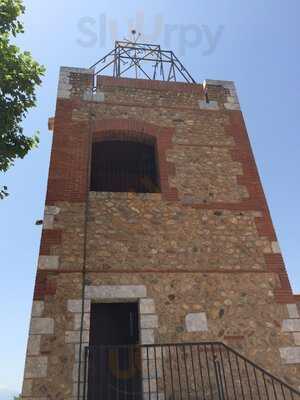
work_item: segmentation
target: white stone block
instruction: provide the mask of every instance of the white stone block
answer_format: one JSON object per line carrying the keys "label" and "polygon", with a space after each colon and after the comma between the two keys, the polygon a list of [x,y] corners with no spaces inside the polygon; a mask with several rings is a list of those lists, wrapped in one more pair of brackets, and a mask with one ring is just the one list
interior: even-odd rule
{"label": "white stone block", "polygon": [[105,100],[105,94],[103,92],[97,91],[95,94],[94,92],[93,101],[98,102],[104,102]]}
{"label": "white stone block", "polygon": [[35,357],[37,356],[33,357],[27,357],[26,361],[24,378],[26,379],[39,378],[43,378],[47,377],[47,373],[48,357],[46,356],[41,356]]}
{"label": "white stone block", "polygon": [[62,83],[61,82],[60,89],[62,91],[64,91],[69,93],[71,91],[72,87],[71,83],[70,85],[69,82],[69,78],[65,78],[67,79]]}
{"label": "white stone block", "polygon": [[284,363],[287,364],[299,364],[300,362],[300,347],[284,347],[286,348],[282,348],[278,349],[280,350],[281,357]]}
{"label": "white stone block", "polygon": [[44,215],[44,219],[43,228],[46,229],[53,229],[55,215],[58,215],[60,211],[60,208],[55,206],[46,206],[45,209]]}
{"label": "white stone block", "polygon": [[27,355],[31,356],[40,354],[41,340],[41,335],[29,335],[27,350]]}
{"label": "white stone block", "polygon": [[158,328],[158,319],[157,315],[149,314],[145,314],[147,315],[141,315],[140,318],[140,324],[141,328]]}
{"label": "white stone block", "polygon": [[141,344],[154,344],[154,330],[152,329],[141,329],[140,333],[141,335]]}
{"label": "white stone block", "polygon": [[91,90],[87,89],[84,93],[83,95],[83,99],[86,101],[97,102],[104,102],[105,98],[105,93],[98,90],[95,92],[94,92]]}
{"label": "white stone block", "polygon": [[41,317],[44,311],[44,301],[33,301],[32,310],[32,314],[31,312],[32,317]]}
{"label": "white stone block", "polygon": [[[76,344],[80,343],[80,331],[66,331],[65,336],[65,342],[68,343],[72,343]],[[89,331],[83,331],[82,334],[82,342],[86,343],[89,342]]]}
{"label": "white stone block", "polygon": [[35,317],[31,319],[30,329],[30,333],[31,335],[48,334],[53,334],[54,332],[54,320],[51,318],[43,318]]}
{"label": "white stone block", "polygon": [[62,75],[59,79],[59,86],[61,90],[63,88],[67,89],[71,89],[70,81],[69,79],[69,75],[67,74]]}
{"label": "white stone block", "polygon": [[44,215],[43,224],[43,229],[53,229],[54,225],[54,215],[46,214]]}
{"label": "white stone block", "polygon": [[[69,312],[76,313],[81,313],[82,311],[82,300],[68,300],[67,303],[67,308]],[[84,312],[89,314],[91,306],[91,301],[89,300],[85,300],[84,303]]]}
{"label": "white stone block", "polygon": [[227,95],[226,101],[224,104],[225,109],[230,110],[240,110],[240,106],[236,90],[235,85],[233,81],[212,80],[205,80],[203,84],[204,88],[210,85],[217,86],[221,86],[229,91],[229,95]]}
{"label": "white stone block", "polygon": [[60,74],[67,75],[68,75],[71,73],[85,74],[94,75],[95,71],[94,69],[85,68],[75,67],[71,67],[63,66],[61,67],[60,68]]}
{"label": "white stone block", "polygon": [[71,73],[84,74],[93,75],[95,70],[91,69],[77,68],[61,67],[59,76],[58,93],[57,95],[59,99],[60,98],[69,99],[71,96],[71,92],[72,86],[70,83],[70,75]]}
{"label": "white stone block", "polygon": [[235,103],[236,102],[236,98],[233,96],[227,96],[227,102],[230,103]]}
{"label": "white stone block", "polygon": [[56,206],[46,206],[45,209],[45,214],[48,215],[58,215],[60,211],[60,208]]}
{"label": "white stone block", "polygon": [[65,85],[69,85],[69,74],[61,74],[58,81],[61,88],[62,87]]}
{"label": "white stone block", "polygon": [[288,320],[283,320],[282,329],[283,332],[300,332],[300,319],[286,319]]}
{"label": "white stone block", "polygon": [[[81,328],[82,318],[82,314],[80,313],[76,313],[74,316],[74,330],[80,330]],[[90,328],[90,314],[86,313],[83,316],[83,329],[85,330],[89,330]]]}
{"label": "white stone block", "polygon": [[203,82],[203,86],[206,87],[208,85],[218,86],[222,86],[228,88],[234,87],[234,83],[233,81],[217,80],[207,79]]}
{"label": "white stone block", "polygon": [[39,257],[38,266],[39,269],[43,270],[47,269],[52,270],[57,270],[59,267],[59,256],[51,256],[47,255],[45,256],[41,256]]}
{"label": "white stone block", "polygon": [[93,91],[90,89],[86,89],[83,94],[83,100],[86,101],[92,101],[93,99]]}
{"label": "white stone block", "polygon": [[236,103],[224,103],[224,105],[225,109],[230,110],[240,110],[240,105]]}
{"label": "white stone block", "polygon": [[289,317],[293,319],[298,318],[300,318],[299,312],[296,304],[288,304],[287,306]]}
{"label": "white stone block", "polygon": [[57,95],[58,98],[69,99],[71,94],[71,92],[66,90],[59,89]]}
{"label": "white stone block", "polygon": [[146,286],[140,285],[131,285],[109,286],[99,286],[86,286],[86,298],[95,300],[100,299],[131,299],[135,298],[136,299],[146,297],[147,291]]}
{"label": "white stone block", "polygon": [[205,313],[189,313],[191,314],[187,314],[185,318],[185,322],[186,328],[188,332],[195,332],[208,331],[208,325],[207,318]]}
{"label": "white stone block", "polygon": [[295,332],[297,333],[293,333],[294,340],[296,345],[299,346],[300,346],[300,332]]}
{"label": "white stone block", "polygon": [[271,244],[272,249],[273,253],[278,254],[282,253],[281,252],[281,250],[278,242],[277,241],[273,241]]}
{"label": "white stone block", "polygon": [[147,298],[143,298],[145,299],[140,299],[139,304],[139,310],[140,314],[155,314],[155,304],[153,299]]}
{"label": "white stone block", "polygon": [[217,101],[214,101],[212,100],[208,102],[204,100],[199,100],[198,104],[199,104],[200,109],[206,110],[210,110],[215,111],[219,110],[219,106]]}

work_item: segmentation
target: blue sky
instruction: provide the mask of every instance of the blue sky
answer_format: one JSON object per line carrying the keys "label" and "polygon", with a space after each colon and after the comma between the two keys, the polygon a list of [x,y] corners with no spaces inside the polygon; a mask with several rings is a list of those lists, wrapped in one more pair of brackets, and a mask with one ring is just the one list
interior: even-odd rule
{"label": "blue sky", "polygon": [[208,79],[235,80],[249,133],[273,219],[294,290],[300,293],[300,281],[298,248],[300,240],[300,216],[299,212],[300,182],[299,160],[300,138],[299,132],[300,122],[299,102],[300,90],[299,72],[300,68],[299,45],[300,28],[299,23],[300,4],[298,0],[254,0],[250,2],[233,0],[145,1],[103,1],[87,0],[83,1],[59,0],[44,1],[24,0],[27,10],[24,19],[27,33],[17,40],[20,46],[31,51],[35,57],[46,66],[47,72],[38,95],[38,107],[30,113],[24,123],[27,135],[38,129],[41,133],[41,142],[39,148],[19,162],[5,175],[0,176],[0,184],[6,184],[11,194],[7,200],[0,202],[1,237],[0,248],[2,273],[0,284],[1,338],[0,345],[0,400],[10,399],[7,391],[20,390],[33,288],[41,229],[35,225],[35,220],[42,219],[52,136],[47,130],[47,121],[54,113],[59,65],[88,67],[112,48],[115,37],[122,39],[127,33],[130,22],[140,30],[150,39],[174,50],[198,82]]}

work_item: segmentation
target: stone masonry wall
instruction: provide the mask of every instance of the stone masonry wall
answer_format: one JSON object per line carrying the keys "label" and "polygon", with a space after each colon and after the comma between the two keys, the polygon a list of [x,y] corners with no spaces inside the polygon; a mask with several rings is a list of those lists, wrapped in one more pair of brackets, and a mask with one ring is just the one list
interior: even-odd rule
{"label": "stone masonry wall", "polygon": [[[153,340],[148,336],[143,343],[195,342],[209,340],[223,341],[294,386],[298,385],[299,367],[295,364],[283,365],[278,348],[290,348],[294,346],[292,334],[281,330],[282,321],[288,318],[287,306],[274,303],[274,290],[278,283],[274,274],[267,273],[258,275],[251,273],[238,274],[218,273],[121,273],[101,274],[93,272],[87,274],[86,283],[95,287],[105,287],[106,291],[117,286],[144,288],[145,296],[154,300],[155,310],[159,325],[153,330]],[[32,375],[26,375],[25,384],[30,387],[30,399],[72,399],[77,392],[77,383],[80,316],[81,304],[81,273],[60,273],[55,297],[46,299],[47,308],[42,315],[53,320],[54,330],[52,335],[44,336],[40,349],[47,362],[46,374],[42,375],[43,367],[32,371]],[[190,333],[186,322],[187,316],[196,313],[205,315],[206,325]],[[88,346],[89,312],[87,307],[83,336],[84,344]],[[86,300],[86,308],[90,300]],[[35,375],[39,370],[39,376]]]}
{"label": "stone masonry wall", "polygon": [[88,251],[87,266],[88,270],[113,271],[148,271],[170,271],[174,270],[187,271],[213,271],[218,270],[243,271],[262,271],[266,270],[265,254],[273,254],[270,241],[258,235],[254,220],[257,215],[257,211],[238,212],[240,211],[195,209],[179,202],[163,202],[160,194],[140,194],[96,193],[92,192],[90,196],[90,213],[88,229]]}
{"label": "stone masonry wall", "polygon": [[[259,178],[233,82],[207,81],[202,85],[196,85],[104,77],[98,79],[96,91],[92,92],[93,70],[63,68],[60,75],[56,114],[51,123],[54,133],[44,220],[24,378],[23,398],[29,400],[74,400],[78,398],[79,344],[89,345],[90,301],[134,300],[140,303],[141,343],[157,343],[212,340],[224,341],[293,386],[300,387],[300,357],[298,296],[293,295]],[[149,134],[156,139],[161,188],[160,194],[111,193],[89,193],[88,157],[92,142],[121,132],[137,135]],[[80,335],[82,310],[84,311],[83,330]],[[84,308],[82,301],[83,287],[85,291]]]}

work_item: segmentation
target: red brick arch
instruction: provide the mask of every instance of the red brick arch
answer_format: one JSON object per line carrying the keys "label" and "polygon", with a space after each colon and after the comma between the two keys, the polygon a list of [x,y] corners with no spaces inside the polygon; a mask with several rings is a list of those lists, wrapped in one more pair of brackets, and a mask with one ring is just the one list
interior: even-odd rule
{"label": "red brick arch", "polygon": [[95,120],[93,132],[93,141],[96,142],[106,139],[116,134],[125,134],[127,138],[131,136],[136,139],[140,136],[141,140],[144,141],[151,137],[155,139],[157,148],[159,170],[161,190],[163,198],[167,200],[178,200],[178,194],[176,189],[170,187],[168,178],[173,175],[175,172],[174,164],[167,161],[167,150],[172,148],[172,140],[175,130],[174,128],[163,127],[143,121],[130,119],[118,118],[113,119],[101,119]]}

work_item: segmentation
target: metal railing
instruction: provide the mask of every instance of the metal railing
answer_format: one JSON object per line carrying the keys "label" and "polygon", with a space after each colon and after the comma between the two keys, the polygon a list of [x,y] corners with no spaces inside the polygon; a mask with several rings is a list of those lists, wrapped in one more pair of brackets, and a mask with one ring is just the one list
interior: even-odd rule
{"label": "metal railing", "polygon": [[258,366],[234,350],[220,342],[207,342],[203,343],[193,343],[125,346],[108,346],[86,347],[84,357],[84,367],[81,385],[83,400],[241,400],[300,400],[300,393],[262,368]]}

